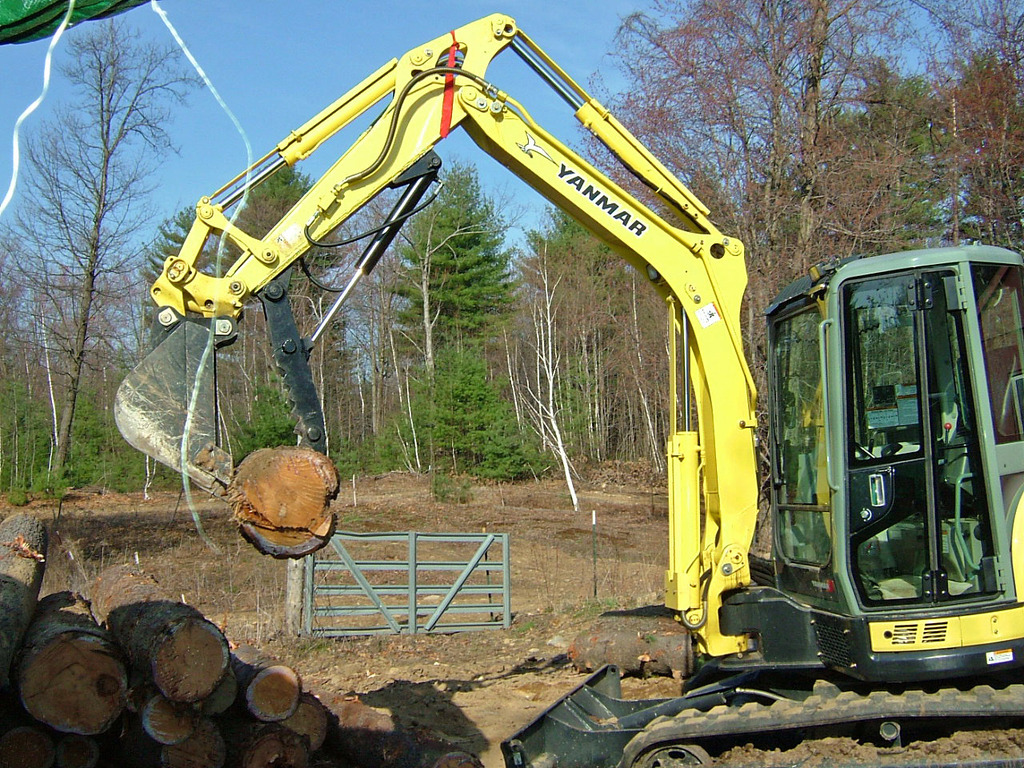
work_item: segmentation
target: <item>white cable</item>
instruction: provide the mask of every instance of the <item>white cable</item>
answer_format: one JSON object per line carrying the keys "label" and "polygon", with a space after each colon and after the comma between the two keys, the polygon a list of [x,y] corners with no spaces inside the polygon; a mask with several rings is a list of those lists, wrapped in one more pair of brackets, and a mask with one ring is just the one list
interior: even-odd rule
{"label": "white cable", "polygon": [[[184,494],[198,532],[203,541],[213,549],[219,551],[217,547],[207,536],[202,526],[192,497],[190,479],[187,471],[188,453],[188,442],[190,438],[193,420],[200,388],[199,384],[214,352],[215,342],[214,324],[211,324],[210,333],[198,366],[182,434],[180,468]],[[222,98],[205,71],[188,48],[157,0],[150,0],[150,6],[159,16],[182,51],[222,109],[229,117],[242,139],[246,150],[246,168],[251,169],[253,156],[251,144],[241,124]],[[229,221],[229,228],[234,224],[247,202],[251,170],[247,170],[243,197],[235,209]],[[214,266],[215,276],[220,277],[227,232],[227,228],[219,239]]]}
{"label": "white cable", "polygon": [[21,114],[17,120],[14,128],[12,141],[13,145],[13,155],[11,179],[6,193],[0,205],[0,218],[12,200],[17,184],[20,162],[20,152],[19,137],[21,125],[43,102],[49,89],[52,60],[53,53],[62,35],[69,24],[74,10],[75,0],[69,0],[68,9],[62,21],[51,38],[44,61],[43,78],[43,86],[39,95]]}

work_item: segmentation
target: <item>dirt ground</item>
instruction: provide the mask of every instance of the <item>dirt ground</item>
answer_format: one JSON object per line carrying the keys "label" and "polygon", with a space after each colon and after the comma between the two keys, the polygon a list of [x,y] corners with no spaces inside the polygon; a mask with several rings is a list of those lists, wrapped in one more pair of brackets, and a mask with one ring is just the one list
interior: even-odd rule
{"label": "dirt ground", "polygon": [[[23,510],[47,520],[54,535],[42,593],[71,588],[87,595],[92,578],[106,565],[135,562],[156,577],[166,589],[200,609],[235,642],[250,642],[296,667],[308,689],[325,697],[357,696],[363,703],[386,712],[407,729],[422,729],[481,759],[486,768],[503,768],[499,744],[585,679],[570,666],[566,654],[571,641],[604,615],[631,611],[660,603],[667,544],[665,489],[628,466],[612,466],[593,472],[580,489],[580,512],[575,514],[564,486],[552,480],[508,485],[473,486],[465,503],[433,501],[428,478],[399,474],[350,480],[335,503],[341,531],[510,532],[512,628],[434,635],[377,636],[353,639],[295,638],[283,633],[285,564],[260,555],[236,534],[227,505],[209,499],[191,509],[177,494],[117,495],[77,489],[60,502],[34,501]],[[858,760],[877,763],[877,752],[858,753],[859,746],[843,741],[820,743],[797,754],[733,750],[731,765],[819,765]],[[677,696],[681,684],[670,677],[623,680],[624,695],[633,699]],[[991,734],[940,751],[928,759],[944,758],[956,751],[985,755]],[[1008,754],[1021,755],[1024,735],[1009,730],[1002,736]],[[591,513],[597,514],[597,565],[594,569]],[[196,516],[209,543],[196,531]],[[0,507],[0,517],[13,510]]]}

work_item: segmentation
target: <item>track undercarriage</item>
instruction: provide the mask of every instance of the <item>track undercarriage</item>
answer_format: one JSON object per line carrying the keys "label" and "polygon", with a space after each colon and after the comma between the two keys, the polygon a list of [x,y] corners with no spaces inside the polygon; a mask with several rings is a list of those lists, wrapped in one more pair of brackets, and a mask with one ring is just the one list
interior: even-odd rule
{"label": "track undercarriage", "polygon": [[[860,756],[844,753],[819,764],[850,764],[971,768],[1024,767],[1024,750],[985,748],[986,738],[974,739],[975,748],[961,753],[940,740],[966,731],[995,732],[1024,726],[1024,677],[1014,672],[1001,681],[961,681],[960,686],[910,686],[882,689],[835,680],[766,673],[744,673],[692,688],[678,698],[653,700],[622,700],[618,669],[606,666],[502,745],[507,768],[674,768],[685,765],[792,765],[784,751],[812,741],[840,737],[876,748],[861,751]],[[772,752],[771,763],[759,757],[755,764],[736,757],[735,748],[749,747]]]}

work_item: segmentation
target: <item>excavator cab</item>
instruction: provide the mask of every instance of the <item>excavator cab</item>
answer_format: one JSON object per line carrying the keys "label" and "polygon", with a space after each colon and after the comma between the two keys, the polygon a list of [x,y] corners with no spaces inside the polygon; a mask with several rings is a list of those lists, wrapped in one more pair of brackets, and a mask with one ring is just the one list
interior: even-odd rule
{"label": "excavator cab", "polygon": [[[1024,443],[1024,264],[1018,254],[992,247],[972,246],[890,254],[821,267],[784,289],[768,310],[768,396],[774,577],[725,595],[719,613],[721,632],[750,638],[748,650],[708,661],[675,699],[623,700],[617,669],[605,667],[502,745],[508,768],[703,765],[738,744],[773,748],[823,736],[843,735],[898,746],[904,733],[943,735],[1021,715],[1024,611],[1016,592],[1023,572],[1011,546],[1021,539]],[[986,756],[959,766],[990,765]]]}
{"label": "excavator cab", "polygon": [[1024,634],[1010,631],[1011,616],[999,612],[1017,604],[1011,546],[1024,469],[1022,375],[1024,309],[1020,256],[1000,249],[976,246],[908,252],[855,260],[820,270],[787,288],[769,310],[773,544],[776,588],[798,604],[810,606],[807,657],[855,676],[885,680],[891,665],[899,664],[900,679],[927,678],[1023,663]]}

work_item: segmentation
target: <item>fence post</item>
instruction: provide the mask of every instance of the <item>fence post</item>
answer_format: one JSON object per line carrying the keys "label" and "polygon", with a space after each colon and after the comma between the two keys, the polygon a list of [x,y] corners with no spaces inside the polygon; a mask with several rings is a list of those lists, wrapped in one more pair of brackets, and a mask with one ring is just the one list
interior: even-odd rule
{"label": "fence post", "polygon": [[305,578],[303,559],[287,559],[286,564],[285,609],[285,632],[291,636],[297,636],[301,633],[303,625],[302,617],[303,611],[303,589]]}
{"label": "fence post", "polygon": [[409,533],[407,554],[408,574],[407,582],[409,591],[408,600],[409,615],[408,620],[408,631],[412,634],[416,634],[419,629],[418,625],[417,562],[417,532],[411,530]]}

